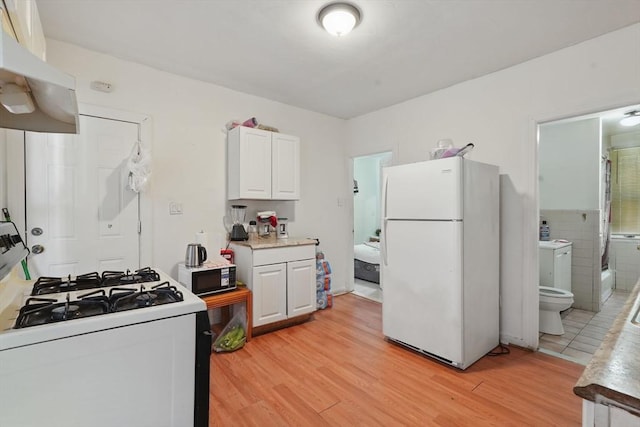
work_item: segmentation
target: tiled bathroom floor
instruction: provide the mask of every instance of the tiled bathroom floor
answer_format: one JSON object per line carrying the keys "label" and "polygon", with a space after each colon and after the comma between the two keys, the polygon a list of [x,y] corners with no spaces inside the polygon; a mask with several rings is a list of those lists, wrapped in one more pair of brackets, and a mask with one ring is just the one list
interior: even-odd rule
{"label": "tiled bathroom floor", "polygon": [[578,309],[570,309],[562,313],[562,322],[566,333],[561,336],[545,334],[540,334],[539,345],[540,350],[565,356],[579,363],[586,365],[600,345],[604,337],[612,325],[629,295],[628,291],[615,290],[605,302],[601,311],[597,313]]}
{"label": "tiled bathroom floor", "polygon": [[370,282],[355,278],[354,281],[354,290],[351,292],[354,294],[377,302],[382,303],[382,292],[378,284]]}

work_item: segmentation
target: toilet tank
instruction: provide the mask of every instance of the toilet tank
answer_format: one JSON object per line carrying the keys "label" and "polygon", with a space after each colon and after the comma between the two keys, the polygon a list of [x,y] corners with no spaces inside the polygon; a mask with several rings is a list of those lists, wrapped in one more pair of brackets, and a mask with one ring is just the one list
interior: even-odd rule
{"label": "toilet tank", "polygon": [[571,292],[571,274],[572,242],[542,241],[539,244],[539,268],[540,286],[547,286],[562,289]]}

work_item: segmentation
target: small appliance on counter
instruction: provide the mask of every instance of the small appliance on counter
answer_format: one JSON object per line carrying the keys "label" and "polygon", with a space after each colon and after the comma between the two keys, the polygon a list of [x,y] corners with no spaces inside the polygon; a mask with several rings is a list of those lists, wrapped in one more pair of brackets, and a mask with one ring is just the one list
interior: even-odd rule
{"label": "small appliance on counter", "polygon": [[200,267],[207,259],[207,252],[205,248],[201,244],[197,243],[191,243],[187,245],[185,257],[185,265],[188,267]]}
{"label": "small appliance on counter", "polygon": [[211,263],[206,263],[200,267],[191,268],[181,263],[178,267],[178,281],[193,293],[199,296],[204,296],[228,291],[236,289],[236,266],[232,264],[221,263],[217,264]]}
{"label": "small appliance on counter", "polygon": [[277,219],[277,230],[276,237],[279,239],[284,239],[288,238],[288,218],[284,217],[280,217],[278,218]]}
{"label": "small appliance on counter", "polygon": [[247,206],[243,205],[232,205],[230,211],[230,216],[233,224],[230,233],[230,241],[244,241],[248,240],[248,235],[245,229],[243,224],[245,220]]}
{"label": "small appliance on counter", "polygon": [[272,230],[276,228],[278,224],[276,213],[275,211],[263,211],[257,213],[258,236],[263,237],[269,237]]}

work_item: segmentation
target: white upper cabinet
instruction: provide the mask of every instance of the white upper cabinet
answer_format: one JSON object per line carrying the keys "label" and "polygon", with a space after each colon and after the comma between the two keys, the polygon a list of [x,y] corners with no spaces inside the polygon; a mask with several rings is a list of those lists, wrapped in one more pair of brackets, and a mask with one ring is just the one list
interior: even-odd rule
{"label": "white upper cabinet", "polygon": [[6,16],[2,18],[4,31],[15,37],[21,45],[25,46],[28,50],[42,60],[46,60],[46,43],[37,7],[35,0],[3,0],[6,7]]}
{"label": "white upper cabinet", "polygon": [[272,181],[271,198],[279,200],[295,200],[299,199],[300,191],[300,155],[299,151],[300,147],[300,141],[298,137],[276,133],[272,133]]}
{"label": "white upper cabinet", "polygon": [[239,126],[228,132],[227,149],[227,172],[228,200],[243,199],[298,200],[300,196],[300,141],[298,137],[251,128]]}
{"label": "white upper cabinet", "polygon": [[271,132],[239,126],[228,132],[227,159],[228,191],[228,199],[271,199]]}

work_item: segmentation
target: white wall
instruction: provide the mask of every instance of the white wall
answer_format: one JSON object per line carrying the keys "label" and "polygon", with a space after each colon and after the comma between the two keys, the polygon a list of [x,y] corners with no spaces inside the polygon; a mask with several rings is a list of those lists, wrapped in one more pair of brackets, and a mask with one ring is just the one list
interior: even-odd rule
{"label": "white wall", "polygon": [[600,209],[600,167],[601,152],[600,121],[599,117],[575,121],[545,124],[540,126],[539,135],[539,183],[540,209]]}
{"label": "white wall", "polygon": [[572,291],[574,295],[573,307],[591,311],[600,311],[601,271],[600,226],[602,220],[600,198],[604,197],[602,185],[601,168],[602,144],[600,118],[574,119],[542,124],[539,130],[539,180],[540,220],[546,220],[550,227],[552,239],[565,239],[573,242],[572,263]]}
{"label": "white wall", "polygon": [[451,138],[457,147],[472,141],[476,146],[468,158],[499,165],[501,177],[501,340],[529,347],[537,347],[538,335],[537,299],[538,203],[536,128],[538,123],[632,104],[640,101],[640,55],[632,54],[640,49],[640,24],[631,26],[510,68],[350,120],[347,128],[349,145],[347,155],[353,157],[370,153],[393,150],[396,156],[394,161],[399,164],[428,159],[428,152],[440,138]]}
{"label": "white wall", "polygon": [[640,146],[640,131],[621,134],[611,135],[609,147],[616,148],[623,148],[636,147]]}
{"label": "white wall", "polygon": [[[153,261],[155,266],[177,276],[177,263],[183,260],[186,246],[200,230],[208,231],[210,240],[221,239],[225,232],[222,220],[226,210],[226,162],[225,158],[226,134],[223,130],[225,123],[232,119],[244,119],[254,116],[262,123],[277,127],[280,131],[301,137],[301,200],[288,207],[294,211],[295,223],[290,224],[291,236],[318,237],[325,255],[332,265],[332,288],[338,292],[344,289],[352,258],[343,236],[352,234],[349,204],[337,202],[351,197],[351,186],[347,177],[348,167],[345,152],[345,121],[163,72],[54,40],[47,40],[47,57],[49,63],[76,77],[78,102],[150,115],[152,119],[152,179],[150,189],[153,201]],[[113,84],[114,91],[109,94],[90,90],[90,82],[96,80]],[[169,202],[180,202],[183,206],[184,215],[169,215]]]}
{"label": "white wall", "polygon": [[558,210],[550,210],[540,209],[540,216],[550,223],[550,239],[563,239],[572,242],[571,279],[571,291],[574,295],[573,307],[590,311],[599,311],[601,301],[599,297],[601,289],[601,259],[599,225],[600,219],[600,210],[578,210],[574,209]]}

